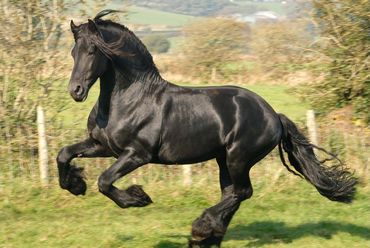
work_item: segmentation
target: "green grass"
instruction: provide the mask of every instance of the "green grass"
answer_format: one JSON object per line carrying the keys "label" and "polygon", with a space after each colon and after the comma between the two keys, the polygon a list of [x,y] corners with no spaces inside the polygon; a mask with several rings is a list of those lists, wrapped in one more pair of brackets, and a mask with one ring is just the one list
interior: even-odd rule
{"label": "green grass", "polygon": [[276,112],[283,113],[290,118],[295,121],[302,122],[305,120],[305,116],[306,112],[309,107],[307,103],[302,102],[297,96],[290,92],[290,87],[281,85],[250,85],[245,87],[250,90],[255,92],[261,96],[274,108]]}
{"label": "green grass", "polygon": [[[276,112],[283,113],[293,120],[298,122],[302,122],[305,118],[305,115],[308,108],[308,105],[300,100],[297,96],[290,92],[290,86],[279,85],[259,84],[253,85],[243,85],[243,87],[256,93],[261,96],[274,108]],[[182,85],[188,86],[193,84],[182,83]],[[198,84],[193,86],[199,86]],[[219,84],[213,84],[216,85],[221,85]],[[206,86],[210,86],[209,84]]]}
{"label": "green grass", "polygon": [[283,4],[280,2],[263,2],[243,1],[235,1],[234,3],[238,4],[242,6],[244,5],[256,7],[258,11],[272,11],[277,13],[281,15],[286,15],[290,13],[294,8],[295,7],[295,3],[289,2],[291,3]]}
{"label": "green grass", "polygon": [[99,4],[95,1],[90,0],[86,0],[82,7],[75,9],[70,9],[71,15],[77,16],[81,15],[80,10],[83,9],[86,11],[88,16],[92,17],[101,10],[106,9],[110,9],[119,10],[127,12],[127,16],[123,17],[123,14],[118,14],[116,15],[123,18],[120,23],[124,24],[131,23],[129,24],[152,25],[161,25],[181,27],[191,22],[201,18],[197,17],[164,11],[143,7],[128,4],[127,1],[109,1],[103,4]]}
{"label": "green grass", "polygon": [[160,25],[175,26],[183,26],[189,23],[200,18],[198,18],[191,16],[167,12],[141,7],[134,6],[129,8],[129,14],[125,22],[136,24]]}
{"label": "green grass", "polygon": [[[0,192],[0,247],[12,247],[16,248],[29,247],[138,247],[173,248],[186,247],[192,221],[206,208],[216,203],[219,196],[218,186],[216,181],[188,188],[177,185],[167,186],[166,182],[150,183],[145,185],[145,189],[152,197],[154,204],[143,208],[120,209],[111,201],[97,192],[95,184],[91,185],[86,196],[75,197],[57,187],[55,181],[49,189],[42,189],[29,183],[16,181]],[[255,193],[251,199],[243,203],[233,220],[225,237],[224,248],[256,247],[300,247],[325,248],[370,247],[370,213],[369,190],[361,189],[354,204],[348,205],[331,202],[322,197],[307,182],[289,177],[284,177],[271,189],[267,180],[263,183],[256,177],[251,177],[255,179]]]}

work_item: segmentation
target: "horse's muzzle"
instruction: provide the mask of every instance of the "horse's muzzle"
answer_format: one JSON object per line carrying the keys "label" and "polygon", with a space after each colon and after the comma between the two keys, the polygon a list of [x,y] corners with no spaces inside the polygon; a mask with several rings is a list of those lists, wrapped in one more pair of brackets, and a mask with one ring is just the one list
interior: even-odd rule
{"label": "horse's muzzle", "polygon": [[87,97],[87,91],[82,85],[78,84],[72,88],[70,89],[70,93],[73,99],[77,102],[83,102]]}

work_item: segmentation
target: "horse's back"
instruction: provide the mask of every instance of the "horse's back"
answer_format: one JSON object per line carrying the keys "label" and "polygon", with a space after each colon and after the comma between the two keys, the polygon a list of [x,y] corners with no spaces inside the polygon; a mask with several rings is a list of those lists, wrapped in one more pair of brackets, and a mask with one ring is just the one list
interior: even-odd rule
{"label": "horse's back", "polygon": [[[214,87],[185,88],[188,89],[192,89],[193,92],[196,92],[195,95],[201,95],[205,96],[207,108],[219,114],[218,116],[225,124],[230,122],[230,125],[226,125],[230,128],[235,127],[236,124],[245,125],[249,127],[251,126],[272,125],[276,125],[280,126],[280,122],[277,114],[273,108],[259,95],[247,89],[235,86],[212,86]],[[227,127],[224,131],[228,131]]]}

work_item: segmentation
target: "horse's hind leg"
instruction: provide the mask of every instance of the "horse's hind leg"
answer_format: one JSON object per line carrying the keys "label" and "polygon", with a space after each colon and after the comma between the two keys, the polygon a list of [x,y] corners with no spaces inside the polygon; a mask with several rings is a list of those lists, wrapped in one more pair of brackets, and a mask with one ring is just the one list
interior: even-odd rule
{"label": "horse's hind leg", "polygon": [[249,170],[251,166],[239,166],[231,161],[227,161],[218,157],[217,161],[220,168],[220,181],[222,193],[222,198],[220,202],[214,206],[205,210],[202,215],[193,222],[192,229],[192,240],[189,241],[189,247],[209,247],[213,245],[220,246],[228,226],[233,216],[238,209],[242,201],[251,197],[252,195],[252,188],[249,177]]}
{"label": "horse's hind leg", "polygon": [[219,166],[219,179],[222,196],[222,199],[232,193],[233,187],[232,181],[227,167],[226,161],[226,157],[225,156],[221,156],[216,159],[216,160]]}
{"label": "horse's hind leg", "polygon": [[59,181],[61,188],[66,189],[75,195],[85,194],[86,188],[86,184],[83,178],[82,173],[82,169],[69,164],[72,159],[78,157],[109,157],[114,155],[94,140],[89,138],[81,142],[68,146],[63,147],[60,151],[57,157],[57,162],[59,174]]}

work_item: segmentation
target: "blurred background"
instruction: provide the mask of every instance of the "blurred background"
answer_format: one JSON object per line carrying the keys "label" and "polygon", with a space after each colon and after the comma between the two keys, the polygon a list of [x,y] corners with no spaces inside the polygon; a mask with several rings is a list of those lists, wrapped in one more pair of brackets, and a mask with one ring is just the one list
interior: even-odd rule
{"label": "blurred background", "polygon": [[112,159],[77,159],[75,164],[84,167],[89,189],[86,196],[76,197],[58,187],[55,158],[60,148],[85,138],[87,117],[97,98],[99,87],[94,86],[85,103],[74,103],[66,89],[73,64],[70,52],[74,42],[69,23],[72,18],[77,24],[83,23],[103,9],[116,9],[124,12],[105,17],[125,25],[140,38],[152,54],[163,77],[176,84],[192,86],[213,85],[236,85],[250,89],[265,98],[275,109],[293,119],[313,142],[335,153],[354,171],[359,180],[358,192],[355,202],[349,206],[330,202],[319,195],[312,186],[287,172],[275,151],[253,168],[251,177],[255,196],[243,203],[229,228],[223,247],[370,247],[370,181],[369,177],[370,115],[370,2],[366,0],[180,0],[125,1],[113,0],[93,1],[89,0],[28,0],[0,0],[0,247],[186,247],[192,221],[206,208],[216,204],[220,197],[218,182],[218,169],[214,160],[195,165],[177,166],[146,165],[117,183],[122,188],[134,183],[143,185],[155,203],[143,209],[120,209],[110,200],[98,193],[96,182],[100,173],[112,163]]}

